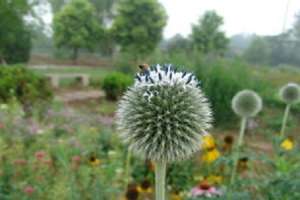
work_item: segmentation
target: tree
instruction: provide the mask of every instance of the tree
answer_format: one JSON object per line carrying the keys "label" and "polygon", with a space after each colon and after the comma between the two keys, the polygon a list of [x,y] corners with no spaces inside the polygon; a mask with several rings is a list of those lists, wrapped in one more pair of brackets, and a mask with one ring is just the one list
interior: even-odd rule
{"label": "tree", "polygon": [[300,40],[300,12],[296,15],[296,19],[293,27],[294,34],[297,39]]}
{"label": "tree", "polygon": [[12,1],[6,0],[0,0],[0,44],[0,64],[25,62],[29,59],[31,44],[30,38],[31,38],[29,29],[23,18],[30,11],[30,7],[27,1],[21,0]]}
{"label": "tree", "polygon": [[169,39],[163,42],[163,47],[167,52],[171,53],[182,52],[186,52],[188,53],[191,49],[191,44],[190,40],[189,40],[181,35],[180,34],[176,34],[176,35]]}
{"label": "tree", "polygon": [[51,7],[53,14],[55,14],[60,11],[63,6],[67,3],[68,3],[68,0],[48,0],[51,6]]}
{"label": "tree", "polygon": [[267,42],[267,41],[260,37],[256,37],[252,42],[249,47],[245,50],[244,55],[245,59],[250,62],[254,64],[269,64],[270,60],[271,52],[271,50]]}
{"label": "tree", "polygon": [[223,24],[223,18],[220,16],[214,11],[207,11],[204,15],[204,16],[199,19],[199,24],[193,25],[192,28],[192,33],[191,37],[193,42],[194,47],[200,51],[206,54],[211,53],[223,53],[226,49],[227,45],[229,41],[226,37],[224,32],[220,31],[220,28]]}
{"label": "tree", "polygon": [[163,29],[166,24],[166,14],[164,9],[161,5],[157,0],[124,0],[120,2],[118,12],[113,25],[112,30],[117,43],[121,46],[121,51],[125,52],[129,52],[130,54],[135,55],[135,59],[139,59],[139,57],[144,56],[149,53],[153,52],[157,45],[160,41],[162,37],[162,33]]}
{"label": "tree", "polygon": [[95,15],[95,11],[92,5],[88,1],[84,0],[73,0],[68,4],[67,4],[55,15],[53,23],[54,37],[54,42],[56,47],[66,47],[72,49],[73,53],[72,57],[75,61],[77,58],[79,49],[84,48],[91,50],[94,48],[103,33],[103,30],[99,24]]}

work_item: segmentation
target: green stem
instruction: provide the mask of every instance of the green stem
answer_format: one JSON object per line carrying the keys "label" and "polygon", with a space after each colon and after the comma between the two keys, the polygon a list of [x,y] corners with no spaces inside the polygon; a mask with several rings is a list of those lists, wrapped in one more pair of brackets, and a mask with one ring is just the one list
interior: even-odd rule
{"label": "green stem", "polygon": [[243,117],[245,118],[242,118],[240,131],[237,146],[236,144],[236,149],[233,160],[234,161],[232,173],[230,183],[231,185],[234,184],[237,168],[239,158],[240,150],[241,145],[242,147],[244,135],[246,126],[247,118]]}
{"label": "green stem", "polygon": [[280,136],[283,137],[285,132],[286,125],[288,117],[291,104],[287,104],[286,108],[285,109],[283,120],[281,129]]}
{"label": "green stem", "polygon": [[165,187],[166,169],[166,161],[157,161],[155,165],[155,190],[156,196],[155,200],[165,200]]}
{"label": "green stem", "polygon": [[129,150],[128,148],[127,154],[125,166],[125,191],[129,183],[130,179],[130,166],[131,156],[131,152]]}

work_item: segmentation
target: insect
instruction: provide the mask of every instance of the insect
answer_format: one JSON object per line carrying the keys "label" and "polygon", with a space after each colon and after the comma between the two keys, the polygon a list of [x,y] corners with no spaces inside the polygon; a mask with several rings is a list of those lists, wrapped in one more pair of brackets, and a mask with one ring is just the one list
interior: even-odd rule
{"label": "insect", "polygon": [[140,64],[139,66],[140,70],[140,73],[143,75],[149,75],[149,65],[145,63],[144,64]]}

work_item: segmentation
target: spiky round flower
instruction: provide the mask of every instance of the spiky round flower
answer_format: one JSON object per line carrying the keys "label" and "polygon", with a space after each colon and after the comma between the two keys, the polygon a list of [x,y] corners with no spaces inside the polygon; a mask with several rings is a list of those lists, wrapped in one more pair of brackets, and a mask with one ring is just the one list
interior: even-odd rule
{"label": "spiky round flower", "polygon": [[261,111],[262,107],[262,100],[260,96],[255,92],[250,90],[244,90],[237,93],[232,100],[232,108],[235,113],[241,117],[253,117],[259,113]]}
{"label": "spiky round flower", "polygon": [[157,65],[151,67],[136,75],[135,83],[125,94],[120,102],[117,114],[118,124],[122,137],[129,147],[132,152],[150,160],[159,161],[172,161],[184,159],[200,149],[199,144],[202,135],[211,125],[211,110],[208,102],[203,93],[199,87],[199,82],[193,74],[185,72],[179,72],[171,65]]}
{"label": "spiky round flower", "polygon": [[280,89],[280,96],[283,101],[287,104],[291,104],[298,103],[300,100],[300,86],[298,84],[294,83],[288,83]]}

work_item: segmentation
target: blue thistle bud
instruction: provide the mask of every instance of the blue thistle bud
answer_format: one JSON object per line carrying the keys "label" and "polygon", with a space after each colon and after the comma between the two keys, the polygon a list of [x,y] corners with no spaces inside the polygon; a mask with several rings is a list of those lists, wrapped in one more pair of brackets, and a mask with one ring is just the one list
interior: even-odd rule
{"label": "blue thistle bud", "polygon": [[241,117],[250,118],[248,117],[253,117],[259,113],[261,111],[262,107],[262,100],[260,96],[255,92],[250,90],[244,90],[237,93],[232,100],[232,108],[235,113]]}
{"label": "blue thistle bud", "polygon": [[185,72],[176,71],[172,65],[165,65],[163,66],[157,65],[149,68],[149,74],[140,76],[141,82],[137,78],[134,84],[125,94],[120,102],[119,107],[117,112],[118,126],[121,136],[128,145],[131,151],[147,159],[155,161],[163,161],[167,162],[179,160],[187,158],[200,149],[201,135],[211,127],[212,116],[210,107],[208,102],[202,91],[199,87],[199,82],[193,74]]}
{"label": "blue thistle bud", "polygon": [[298,84],[294,83],[288,83],[288,84],[284,86],[280,89],[280,93],[279,93],[282,100],[287,104],[294,104],[299,102],[300,100],[300,86]]}

